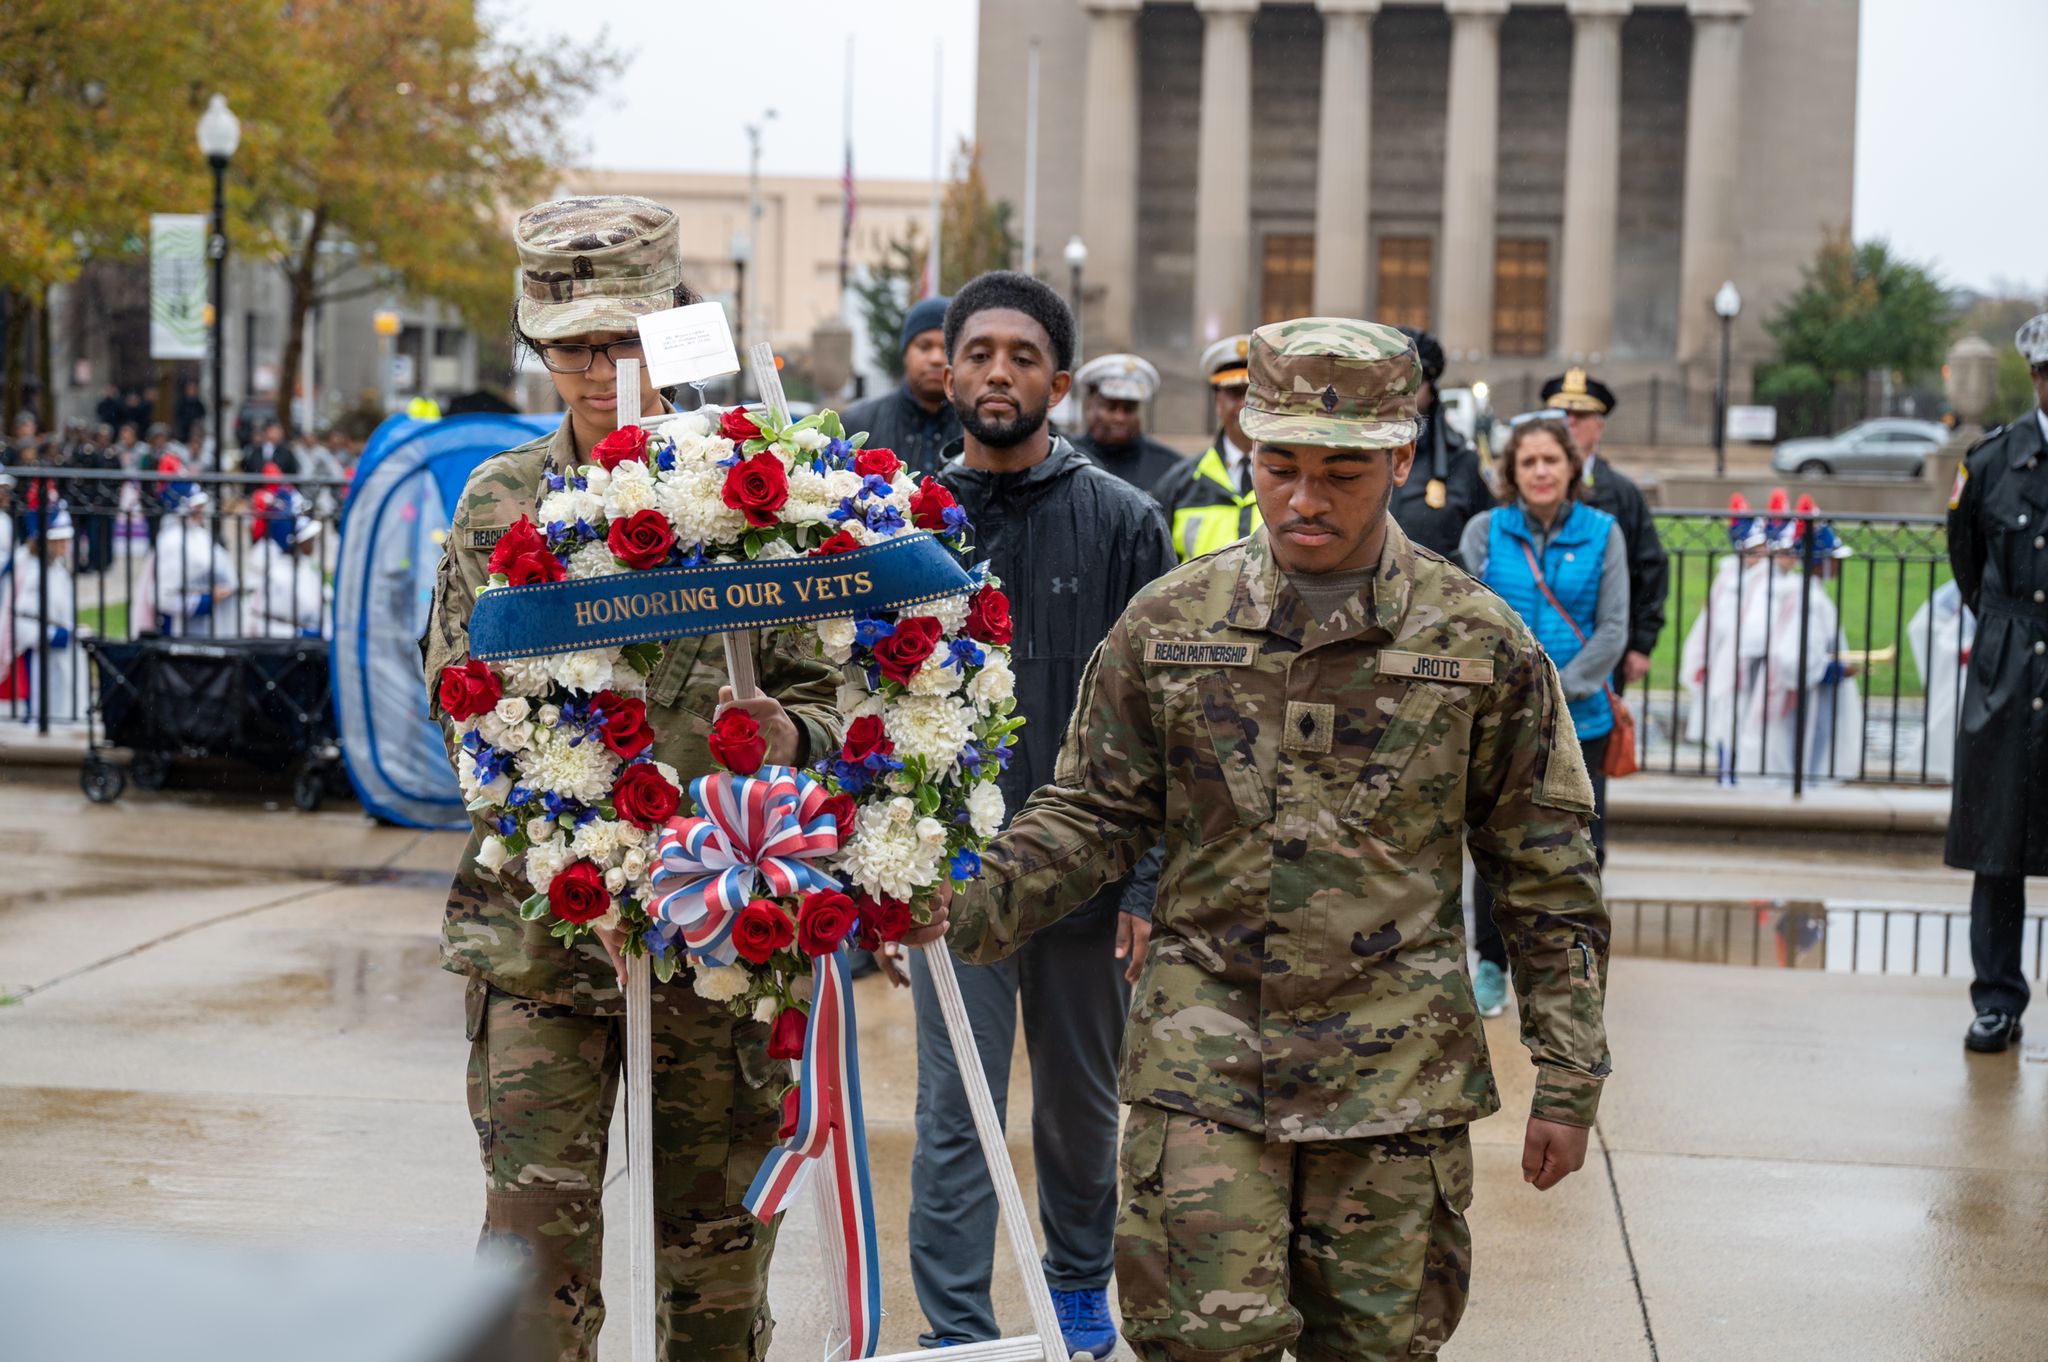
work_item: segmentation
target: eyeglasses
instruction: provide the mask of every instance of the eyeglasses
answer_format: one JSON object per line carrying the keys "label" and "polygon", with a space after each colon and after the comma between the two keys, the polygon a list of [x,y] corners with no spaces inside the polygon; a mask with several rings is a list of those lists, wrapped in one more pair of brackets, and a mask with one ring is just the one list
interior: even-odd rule
{"label": "eyeglasses", "polygon": [[553,372],[569,374],[586,372],[591,368],[597,355],[602,353],[615,368],[621,359],[638,360],[644,358],[644,343],[640,337],[634,336],[595,346],[576,344],[563,345],[534,343],[534,347],[546,368]]}

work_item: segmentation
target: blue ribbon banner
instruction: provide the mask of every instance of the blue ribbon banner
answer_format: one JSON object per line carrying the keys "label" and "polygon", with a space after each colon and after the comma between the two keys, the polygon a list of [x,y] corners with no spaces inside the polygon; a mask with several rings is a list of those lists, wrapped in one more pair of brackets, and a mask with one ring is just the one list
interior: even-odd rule
{"label": "blue ribbon banner", "polygon": [[897,609],[971,591],[977,583],[943,544],[926,532],[915,532],[845,553],[627,572],[593,578],[491,589],[477,598],[469,623],[469,656],[490,661],[671,640],[681,637],[791,624]]}

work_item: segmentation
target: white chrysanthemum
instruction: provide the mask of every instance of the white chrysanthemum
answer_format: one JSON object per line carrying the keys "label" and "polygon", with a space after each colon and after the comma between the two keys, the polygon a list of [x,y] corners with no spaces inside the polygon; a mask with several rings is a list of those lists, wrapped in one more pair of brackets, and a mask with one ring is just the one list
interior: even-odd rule
{"label": "white chrysanthemum", "polygon": [[1006,653],[993,648],[985,650],[986,662],[967,683],[967,695],[984,715],[1003,702],[1014,697],[1015,678]]}
{"label": "white chrysanthemum", "polygon": [[949,665],[944,652],[936,651],[924,661],[913,675],[908,688],[913,695],[928,696],[950,695],[959,689],[964,679],[964,668]]}
{"label": "white chrysanthemum", "polygon": [[570,843],[572,855],[586,857],[608,865],[618,858],[621,851],[621,840],[617,832],[623,825],[617,821],[600,818],[592,820],[577,829]]}
{"label": "white chrysanthemum", "polygon": [[673,474],[658,483],[657,505],[673,524],[680,542],[687,546],[726,542],[739,539],[749,527],[743,514],[725,504],[722,498],[724,475],[721,470],[707,468]]}
{"label": "white chrysanthemum", "polygon": [[948,638],[960,636],[964,630],[969,608],[969,597],[964,594],[954,594],[919,607],[939,622]]}
{"label": "white chrysanthemum", "polygon": [[619,520],[641,511],[654,508],[656,501],[656,483],[647,466],[640,463],[623,464],[611,475],[609,485],[603,491],[604,514],[611,520]]}
{"label": "white chrysanthemum", "polygon": [[933,779],[949,773],[973,735],[974,711],[955,697],[910,695],[890,705],[886,718],[887,731],[896,744],[896,756],[905,760],[922,756]]}
{"label": "white chrysanthemum", "polygon": [[551,684],[546,658],[521,658],[491,664],[500,679],[507,696],[538,697],[546,694]]}
{"label": "white chrysanthemum", "polygon": [[700,996],[713,1002],[727,1002],[744,996],[752,983],[748,970],[738,965],[715,967],[699,964],[694,967],[693,989]]}
{"label": "white chrysanthemum", "polygon": [[788,500],[780,514],[785,522],[795,524],[827,524],[829,513],[837,507],[837,500],[830,495],[826,478],[804,467],[799,467],[788,474]]}
{"label": "white chrysanthemum", "polygon": [[606,541],[598,540],[584,543],[571,553],[567,566],[567,576],[571,579],[585,579],[618,574],[627,570],[618,563]]}
{"label": "white chrysanthemum", "polygon": [[993,780],[976,785],[969,791],[966,802],[970,825],[977,837],[984,839],[993,837],[1002,825],[1006,810],[1006,802],[998,785]]}
{"label": "white chrysanthemum", "polygon": [[939,877],[940,859],[922,845],[916,821],[891,818],[862,819],[840,858],[840,868],[867,893],[908,900],[919,889],[931,886]]}
{"label": "white chrysanthemum", "polygon": [[494,835],[485,837],[477,852],[475,863],[479,869],[494,876],[511,858],[511,854],[500,837]]}
{"label": "white chrysanthemum", "polygon": [[537,514],[539,522],[543,527],[556,522],[569,525],[581,519],[593,525],[604,516],[604,504],[601,498],[587,491],[566,488],[558,492],[552,492],[540,502]]}
{"label": "white chrysanthemum", "polygon": [[882,716],[886,711],[887,701],[882,695],[867,690],[863,679],[857,677],[851,680],[842,678],[837,694],[837,704],[841,717],[847,721],[868,715]]}
{"label": "white chrysanthemum", "polygon": [[814,628],[826,659],[836,664],[842,664],[849,660],[856,637],[855,621],[849,617],[817,621]]}
{"label": "white chrysanthemum", "polygon": [[549,656],[548,663],[551,677],[564,688],[589,694],[611,687],[616,669],[614,663],[615,653],[610,650],[586,650]]}
{"label": "white chrysanthemum", "polygon": [[800,551],[785,540],[775,539],[762,544],[756,556],[756,561],[793,558],[800,556]]}
{"label": "white chrysanthemum", "polygon": [[531,845],[526,854],[526,874],[528,882],[536,892],[545,893],[554,878],[570,861],[565,842],[559,836]]}
{"label": "white chrysanthemum", "polygon": [[584,480],[586,489],[592,494],[602,498],[607,491],[613,475],[601,465],[592,463],[581,466],[579,472]]}
{"label": "white chrysanthemum", "polygon": [[522,752],[531,745],[533,736],[531,725],[524,720],[508,722],[494,712],[481,716],[477,730],[485,740],[495,747],[514,753]]}
{"label": "white chrysanthemum", "polygon": [[611,792],[619,759],[600,742],[587,740],[575,746],[556,744],[542,751],[534,765],[533,783],[543,790],[551,791],[584,804],[598,804]]}

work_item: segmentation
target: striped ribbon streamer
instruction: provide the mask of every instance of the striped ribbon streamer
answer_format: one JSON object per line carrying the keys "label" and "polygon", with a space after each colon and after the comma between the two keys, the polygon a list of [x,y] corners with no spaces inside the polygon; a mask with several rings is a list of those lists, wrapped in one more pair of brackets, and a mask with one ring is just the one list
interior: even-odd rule
{"label": "striped ribbon streamer", "polygon": [[658,862],[651,880],[657,892],[654,915],[678,926],[690,956],[720,966],[735,964],[738,955],[730,937],[739,913],[761,888],[767,897],[778,898],[837,887],[837,881],[809,862],[835,852],[840,842],[835,820],[825,810],[826,792],[818,782],[792,768],[768,766],[749,778],[720,772],[691,782],[690,793],[699,815],[670,820],[656,841]]}
{"label": "striped ribbon streamer", "polygon": [[804,1187],[818,1163],[832,1180],[840,1223],[819,1228],[838,1240],[836,1258],[845,1265],[849,1358],[872,1358],[878,1343],[882,1312],[879,1255],[856,1048],[856,1030],[848,953],[844,947],[830,955],[812,956],[815,988],[799,1075],[799,1107],[794,1134],[767,1157],[743,1200],[747,1209],[766,1224]]}

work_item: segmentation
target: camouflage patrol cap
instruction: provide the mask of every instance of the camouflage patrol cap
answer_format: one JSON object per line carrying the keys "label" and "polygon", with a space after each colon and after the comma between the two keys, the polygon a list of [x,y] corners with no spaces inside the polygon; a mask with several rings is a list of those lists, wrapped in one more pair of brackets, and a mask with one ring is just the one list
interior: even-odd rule
{"label": "camouflage patrol cap", "polygon": [[683,282],[676,217],[670,209],[642,197],[609,195],[565,198],[537,205],[521,216],[515,229],[522,287],[516,315],[521,331],[531,339],[544,341],[593,332],[633,332],[639,317],[676,306],[675,290]]}
{"label": "camouflage patrol cap", "polygon": [[1413,443],[1417,435],[1417,393],[1422,381],[1421,365],[1413,342],[1393,327],[1367,321],[1339,318],[1303,318],[1261,326],[1252,335],[1249,350],[1249,387],[1240,422],[1248,437],[1269,443],[1352,448],[1391,448]]}

